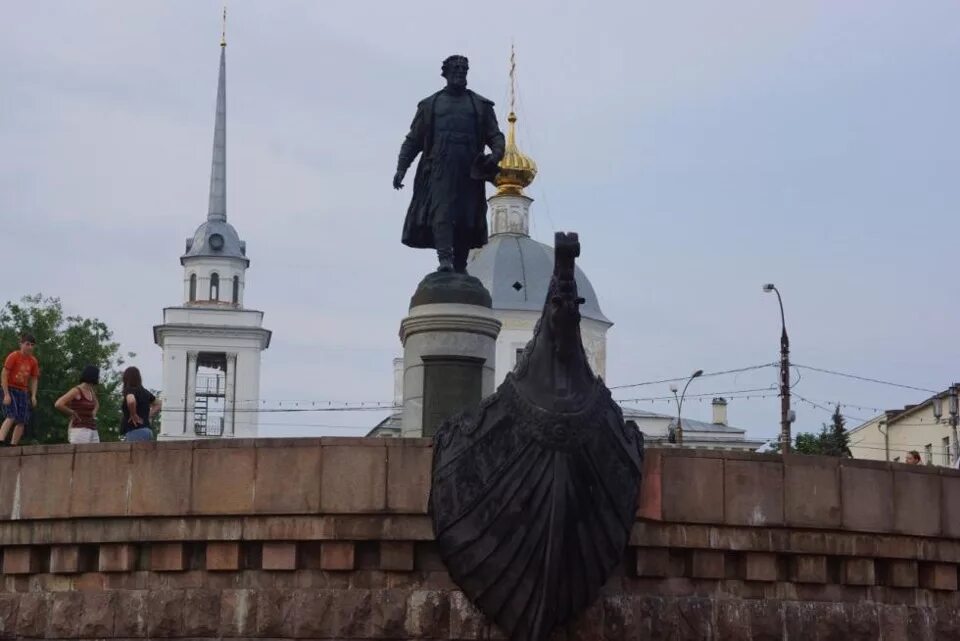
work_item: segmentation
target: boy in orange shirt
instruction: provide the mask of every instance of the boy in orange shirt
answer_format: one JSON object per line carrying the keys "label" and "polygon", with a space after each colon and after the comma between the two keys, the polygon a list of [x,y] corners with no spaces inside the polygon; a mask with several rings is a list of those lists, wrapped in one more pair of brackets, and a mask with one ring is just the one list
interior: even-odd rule
{"label": "boy in orange shirt", "polygon": [[22,437],[26,425],[30,419],[32,408],[36,407],[37,402],[36,398],[39,375],[39,365],[32,353],[36,342],[32,335],[24,334],[21,338],[20,350],[10,353],[5,360],[0,375],[0,388],[2,388],[2,400],[5,419],[0,427],[0,445],[6,445],[6,439],[11,427],[14,427],[11,445],[17,445]]}

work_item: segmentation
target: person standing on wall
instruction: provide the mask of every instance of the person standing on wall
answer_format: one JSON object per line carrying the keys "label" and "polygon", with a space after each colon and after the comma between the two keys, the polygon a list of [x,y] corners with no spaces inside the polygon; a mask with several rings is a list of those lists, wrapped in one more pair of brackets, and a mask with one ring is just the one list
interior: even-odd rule
{"label": "person standing on wall", "polygon": [[154,439],[154,434],[150,425],[151,419],[160,411],[161,403],[151,392],[143,387],[141,375],[137,367],[127,367],[124,372],[122,378],[123,385],[122,418],[120,429],[123,442],[150,441]]}
{"label": "person standing on wall", "polygon": [[95,443],[100,442],[97,426],[96,416],[99,409],[99,402],[96,388],[99,383],[99,368],[92,365],[86,365],[83,370],[80,377],[80,383],[61,396],[53,405],[56,409],[70,417],[70,421],[68,425],[68,442],[72,444]]}
{"label": "person standing on wall", "polygon": [[2,400],[5,419],[0,427],[0,445],[7,445],[6,440],[11,428],[14,428],[10,445],[18,445],[37,402],[36,397],[40,371],[37,359],[32,355],[37,340],[30,334],[23,334],[20,341],[20,349],[9,354],[5,359],[0,377],[0,388],[2,388]]}

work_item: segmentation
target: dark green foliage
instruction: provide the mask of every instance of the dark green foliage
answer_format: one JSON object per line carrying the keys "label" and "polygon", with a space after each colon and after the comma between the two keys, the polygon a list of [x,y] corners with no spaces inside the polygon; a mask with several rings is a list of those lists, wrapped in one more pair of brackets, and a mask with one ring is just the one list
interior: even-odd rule
{"label": "dark green foliage", "polygon": [[34,353],[40,364],[41,373],[37,398],[38,405],[21,444],[52,443],[66,443],[67,418],[52,407],[57,398],[79,382],[79,375],[84,365],[91,364],[100,367],[100,384],[98,390],[100,406],[98,416],[99,432],[102,442],[119,440],[120,377],[124,360],[118,355],[119,345],[112,340],[112,333],[102,321],[74,316],[66,316],[59,298],[45,298],[39,294],[22,298],[19,303],[9,302],[0,310],[0,359],[19,348],[19,335],[27,331],[35,336],[37,343]]}
{"label": "dark green foliage", "polygon": [[799,454],[822,454],[821,447],[821,436],[810,433],[798,433],[794,439],[793,452]]}
{"label": "dark green foliage", "polygon": [[845,420],[840,411],[840,406],[837,404],[829,426],[824,425],[821,434],[821,439],[823,443],[823,454],[833,456],[850,457],[851,453],[849,447],[849,436],[845,429]]}
{"label": "dark green foliage", "polygon": [[809,433],[797,433],[794,440],[793,452],[799,454],[823,455],[827,456],[852,457],[849,447],[849,436],[845,429],[845,420],[838,404],[831,418],[831,425],[823,425],[819,434]]}

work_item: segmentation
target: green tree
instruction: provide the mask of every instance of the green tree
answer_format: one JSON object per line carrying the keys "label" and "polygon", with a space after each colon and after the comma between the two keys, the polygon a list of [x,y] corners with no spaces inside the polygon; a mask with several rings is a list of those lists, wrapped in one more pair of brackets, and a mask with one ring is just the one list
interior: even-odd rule
{"label": "green tree", "polygon": [[793,452],[799,454],[808,454],[815,455],[822,454],[821,447],[821,437],[812,433],[798,433],[794,439]]}
{"label": "green tree", "polygon": [[830,426],[824,425],[821,434],[821,439],[823,443],[823,454],[831,456],[850,457],[851,453],[849,447],[849,436],[845,428],[845,419],[840,411],[840,406],[838,403],[831,418],[831,422]]}
{"label": "green tree", "polygon": [[[837,405],[831,419],[831,425],[823,425],[819,434],[807,432],[797,433],[794,439],[793,453],[844,457],[853,457],[849,448],[849,436],[845,428],[845,419],[840,412],[840,406]],[[775,451],[780,451],[778,446]]]}
{"label": "green tree", "polygon": [[40,363],[41,373],[36,407],[22,443],[26,444],[66,442],[67,418],[52,407],[57,398],[78,383],[80,372],[85,365],[92,364],[100,367],[100,384],[98,388],[100,407],[98,415],[99,431],[101,441],[119,440],[120,386],[121,367],[124,361],[119,354],[119,344],[113,341],[111,330],[100,320],[65,315],[59,298],[46,298],[39,294],[25,297],[18,302],[7,302],[0,312],[0,358],[19,348],[19,336],[26,332],[33,334],[37,341],[35,354]]}

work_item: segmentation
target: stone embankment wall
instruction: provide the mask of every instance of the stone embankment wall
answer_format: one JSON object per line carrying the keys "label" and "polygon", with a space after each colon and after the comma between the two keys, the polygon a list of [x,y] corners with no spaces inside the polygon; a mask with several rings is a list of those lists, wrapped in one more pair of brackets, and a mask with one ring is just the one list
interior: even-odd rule
{"label": "stone embankment wall", "polygon": [[[502,636],[474,610],[450,580],[435,550],[427,508],[431,452],[428,440],[318,439],[43,447],[0,450],[0,637],[72,639],[143,638],[492,639]],[[648,451],[638,516],[623,565],[593,608],[556,635],[557,640],[730,639],[877,640],[960,639],[957,567],[960,562],[960,472],[860,461],[666,449]]]}

